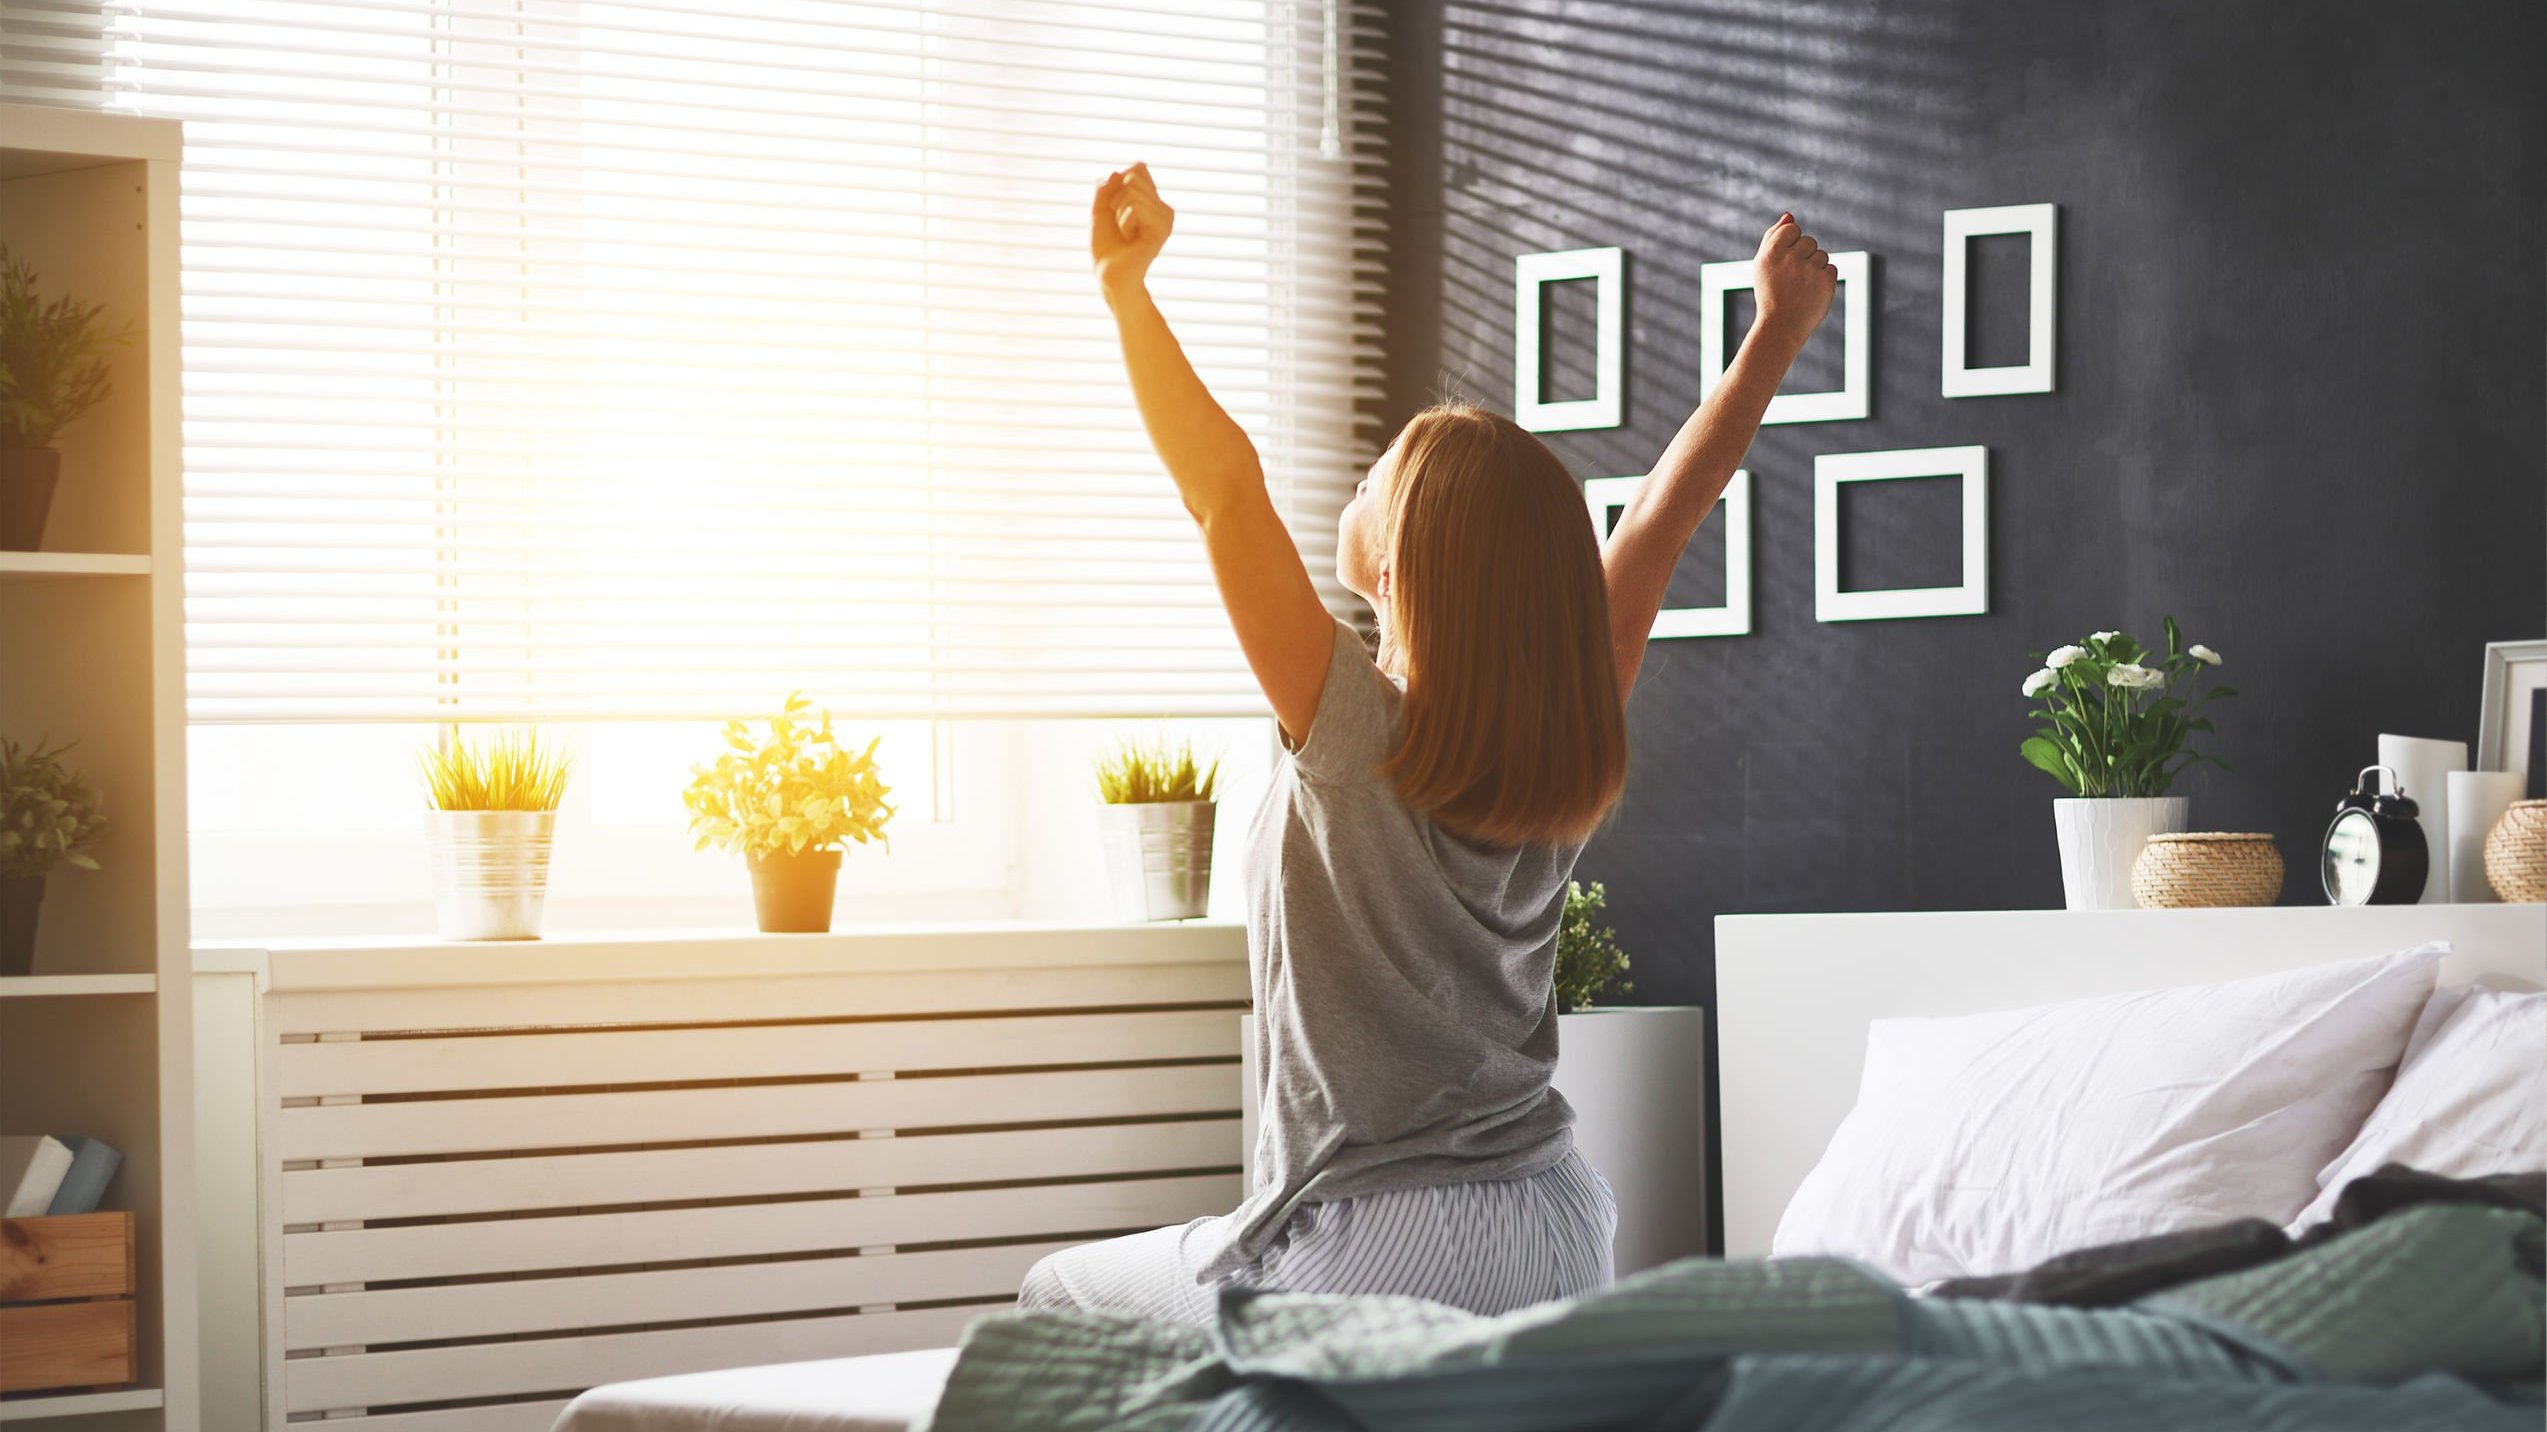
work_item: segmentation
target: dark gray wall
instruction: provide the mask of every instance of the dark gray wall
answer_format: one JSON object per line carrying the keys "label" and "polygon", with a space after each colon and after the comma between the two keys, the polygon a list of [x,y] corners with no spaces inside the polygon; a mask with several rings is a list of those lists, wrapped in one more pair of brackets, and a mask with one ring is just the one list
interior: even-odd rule
{"label": "dark gray wall", "polygon": [[[1392,419],[1444,393],[1510,409],[1514,255],[1615,243],[1630,255],[1629,397],[1622,427],[1550,438],[1581,477],[1645,471],[1695,399],[1698,265],[1747,256],[1780,209],[1793,209],[1828,248],[1876,255],[1874,414],[1868,421],[1764,428],[1750,456],[1757,486],[1755,632],[1746,638],[1658,642],[1631,707],[1632,792],[1579,871],[1605,883],[1642,1002],[1712,1001],[1711,918],[1723,912],[2055,906],[2061,900],[2049,805],[2058,788],[2018,760],[2028,653],[2110,626],[2153,637],[2165,613],[2229,657],[2217,752],[2237,769],[2187,778],[2196,828],[2273,831],[2291,870],[2285,900],[2318,901],[2313,858],[2325,818],[2382,731],[2474,739],[2482,643],[2547,633],[2547,348],[2541,258],[2547,40],[2536,0],[2468,4],[1787,0],[1714,3],[1408,0],[1392,12]],[[1812,618],[1811,457],[1826,452],[1967,443],[1991,449],[1992,592],[1986,617],[1823,625]],[[2044,200],[2062,205],[2057,393],[1947,401],[1937,392],[1941,210]],[[1852,584],[1921,584],[1952,572],[1951,485],[1900,484],[1848,509]],[[1981,245],[1983,359],[2013,356],[2023,258]],[[1683,574],[1692,601],[1721,590],[1703,533]],[[1836,314],[1790,388],[1835,372]],[[1583,325],[1566,296],[1549,341],[1577,353]],[[1578,396],[1584,364],[1567,361],[1550,396]]]}

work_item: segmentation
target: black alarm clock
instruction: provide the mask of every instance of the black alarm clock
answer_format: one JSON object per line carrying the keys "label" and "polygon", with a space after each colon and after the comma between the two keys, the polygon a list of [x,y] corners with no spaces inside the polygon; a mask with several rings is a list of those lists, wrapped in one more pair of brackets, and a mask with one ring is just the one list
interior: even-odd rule
{"label": "black alarm clock", "polygon": [[[2421,900],[2428,877],[2429,854],[2416,803],[2405,795],[2396,770],[2381,764],[2362,769],[2352,792],[2341,801],[2324,837],[2321,869],[2323,886],[2331,905],[2408,904]],[[2375,772],[2386,774],[2387,794],[2366,789]]]}

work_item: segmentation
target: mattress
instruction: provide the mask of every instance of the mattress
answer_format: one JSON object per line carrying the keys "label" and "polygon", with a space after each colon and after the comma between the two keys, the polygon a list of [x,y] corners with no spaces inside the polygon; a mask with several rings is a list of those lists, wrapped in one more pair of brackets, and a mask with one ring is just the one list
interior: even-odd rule
{"label": "mattress", "polygon": [[582,1393],[565,1408],[551,1432],[843,1432],[904,1432],[934,1407],[955,1362],[956,1349],[945,1348],[729,1369],[609,1384]]}

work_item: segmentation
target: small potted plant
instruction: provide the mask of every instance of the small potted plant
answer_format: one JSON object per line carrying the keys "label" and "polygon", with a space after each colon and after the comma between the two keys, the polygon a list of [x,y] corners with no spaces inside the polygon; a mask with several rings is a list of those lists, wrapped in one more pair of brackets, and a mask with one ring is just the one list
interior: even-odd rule
{"label": "small potted plant", "polygon": [[2035,705],[2027,714],[2042,724],[2020,746],[2023,758],[2058,781],[2069,794],[2053,801],[2067,908],[2076,909],[2134,908],[2131,880],[2134,865],[2150,836],[2186,830],[2187,799],[2168,794],[2174,779],[2193,763],[2208,763],[2227,771],[2226,762],[2188,749],[2193,736],[2212,734],[2212,723],[2201,711],[2211,701],[2236,695],[2233,688],[2215,685],[2195,695],[2196,680],[2223,659],[2201,643],[2185,647],[2175,618],[2164,618],[2166,649],[2162,655],[2119,631],[2103,631],[2039,656],[2043,665],[2022,682],[2022,694]]}
{"label": "small potted plant", "polygon": [[1692,1107],[1705,1085],[1705,1010],[1693,1005],[1596,1006],[1596,1000],[1631,994],[1630,958],[1602,920],[1607,895],[1603,884],[1568,882],[1555,959],[1554,990],[1559,1016],[1559,1064],[1551,1082],[1575,1110],[1575,1143],[1611,1186],[1620,1212],[1613,1247],[1618,1269],[1623,1274],[1707,1251],[1704,1121]]}
{"label": "small potted plant", "polygon": [[499,734],[480,747],[453,738],[421,751],[420,764],[428,800],[427,832],[433,872],[437,926],[441,938],[456,941],[538,939],[558,808],[572,769],[566,752],[542,745],[535,731]]}
{"label": "small potted plant", "polygon": [[768,718],[768,738],[756,741],[745,721],[729,721],[724,728],[728,748],[712,762],[699,765],[685,794],[699,850],[713,846],[744,854],[751,875],[759,929],[767,933],[829,931],[845,841],[883,841],[885,824],[894,813],[874,758],[880,737],[854,756],[836,741],[828,711],[810,719],[803,714],[811,703],[800,694],[790,694],[779,714]]}
{"label": "small potted plant", "polygon": [[126,341],[130,329],[110,332],[103,320],[104,307],[59,296],[47,304],[36,297],[34,271],[0,244],[0,550],[31,551],[39,549],[59,471],[59,453],[49,446],[58,432],[104,400],[109,393],[107,347]]}
{"label": "small potted plant", "polygon": [[98,864],[90,852],[104,827],[99,791],[59,759],[68,745],[47,750],[0,738],[0,977],[31,974],[38,919],[48,876],[59,865],[96,871]]}
{"label": "small potted plant", "polygon": [[1127,739],[1096,762],[1095,775],[1101,801],[1101,830],[1118,918],[1129,922],[1195,918],[1207,913],[1216,812],[1217,759],[1208,768],[1198,765],[1189,742],[1172,749],[1163,738],[1149,742]]}

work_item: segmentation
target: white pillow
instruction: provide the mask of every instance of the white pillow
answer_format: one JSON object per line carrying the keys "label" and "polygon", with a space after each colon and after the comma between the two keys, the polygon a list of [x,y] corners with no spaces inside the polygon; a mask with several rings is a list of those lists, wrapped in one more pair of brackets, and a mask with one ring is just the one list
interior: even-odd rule
{"label": "white pillow", "polygon": [[2344,1184],[2391,1162],[2457,1178],[2547,1169],[2547,993],[2453,988],[2436,991],[2410,1038],[2396,1080],[2347,1149],[2318,1174],[2319,1195],[2293,1223],[2294,1231],[2330,1217]]}
{"label": "white pillow", "polygon": [[2141,992],[1968,1017],[1879,1020],[1871,1025],[1858,1102],[1787,1209],[1773,1242],[1774,1256],[1827,1253],[1860,1258],[1908,1284],[2018,1271],[2074,1249],[2253,1215],[2286,1225],[2317,1194],[2316,1173],[2347,1145],[2388,1086],[2448,947],[2434,944],[2387,957],[2318,966],[2210,986]]}

